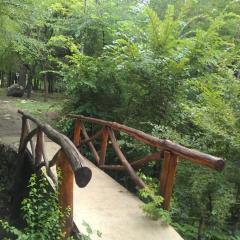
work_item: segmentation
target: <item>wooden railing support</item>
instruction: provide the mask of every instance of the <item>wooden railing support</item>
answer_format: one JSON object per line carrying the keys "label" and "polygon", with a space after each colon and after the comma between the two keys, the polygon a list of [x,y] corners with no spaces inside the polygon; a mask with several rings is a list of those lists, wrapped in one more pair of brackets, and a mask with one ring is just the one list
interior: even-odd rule
{"label": "wooden railing support", "polygon": [[61,209],[61,210],[66,211],[64,210],[69,209],[69,215],[64,219],[64,223],[63,230],[65,234],[65,239],[67,239],[71,234],[71,233],[73,226],[73,181],[74,175],[71,167],[64,152],[61,150],[59,154],[58,153],[57,167],[60,171],[61,177],[61,181],[59,185],[59,202]]}
{"label": "wooden railing support", "polygon": [[43,153],[43,132],[39,129],[38,128],[37,135],[37,140],[35,150],[35,166],[37,167],[41,162],[42,157]]}
{"label": "wooden railing support", "polygon": [[169,210],[170,206],[170,202],[173,189],[174,182],[176,171],[177,166],[178,156],[168,151],[164,151],[164,159],[163,159],[161,172],[160,179],[160,192],[164,199],[163,206],[164,209]]}
{"label": "wooden railing support", "polygon": [[73,139],[73,143],[76,145],[74,146],[78,146],[80,145],[81,137],[81,130],[80,121],[81,120],[77,119],[76,118],[74,128]]}
{"label": "wooden railing support", "polygon": [[23,143],[23,142],[27,135],[28,134],[27,129],[27,122],[26,124],[27,119],[23,116],[22,119],[22,123],[21,134],[19,148],[19,151],[21,147]]}
{"label": "wooden railing support", "polygon": [[[33,159],[35,159],[35,147],[32,137],[30,140],[30,144],[32,153]],[[30,133],[31,131],[31,127],[28,119],[26,119],[26,123],[27,133]],[[25,117],[24,115],[23,117]]]}
{"label": "wooden railing support", "polygon": [[126,169],[126,170],[129,174],[131,178],[134,182],[139,188],[144,188],[145,186],[145,185],[141,178],[136,174],[134,170],[125,157],[120,148],[118,144],[114,133],[112,129],[109,129],[109,135],[111,139],[113,147],[114,148],[117,155],[122,163],[122,164]]}
{"label": "wooden railing support", "polygon": [[[95,160],[97,163],[98,164],[99,164],[100,158],[92,142],[91,141],[87,143],[89,147],[89,148],[91,151]],[[82,132],[85,139],[86,140],[90,139],[89,138],[89,136],[83,123],[79,124],[81,125]]]}
{"label": "wooden railing support", "polygon": [[104,128],[102,135],[101,150],[100,159],[99,164],[100,166],[105,164],[106,158],[106,154],[108,142],[109,135],[108,130],[107,128]]}

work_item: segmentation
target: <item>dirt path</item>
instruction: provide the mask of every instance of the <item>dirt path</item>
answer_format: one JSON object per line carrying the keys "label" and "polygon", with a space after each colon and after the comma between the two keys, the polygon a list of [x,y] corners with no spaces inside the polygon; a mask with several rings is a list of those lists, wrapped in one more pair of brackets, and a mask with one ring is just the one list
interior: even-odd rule
{"label": "dirt path", "polygon": [[0,140],[1,142],[10,143],[15,143],[19,140],[20,136],[21,124],[21,119],[19,115],[18,113],[17,115],[17,108],[13,107],[8,100],[0,100]]}

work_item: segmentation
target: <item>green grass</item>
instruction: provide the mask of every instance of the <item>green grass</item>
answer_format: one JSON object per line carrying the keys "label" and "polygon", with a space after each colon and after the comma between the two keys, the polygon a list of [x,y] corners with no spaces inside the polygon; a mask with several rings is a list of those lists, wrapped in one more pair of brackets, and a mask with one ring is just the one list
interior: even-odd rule
{"label": "green grass", "polygon": [[3,101],[7,101],[10,105],[23,111],[27,112],[32,115],[41,119],[42,120],[46,121],[50,120],[46,117],[46,113],[53,113],[60,112],[62,108],[64,102],[66,98],[62,95],[58,93],[50,94],[49,93],[48,101],[44,102],[43,92],[33,92],[31,99],[27,99],[25,95],[21,98],[10,97],[6,96],[6,89],[1,89],[0,87],[0,100]]}

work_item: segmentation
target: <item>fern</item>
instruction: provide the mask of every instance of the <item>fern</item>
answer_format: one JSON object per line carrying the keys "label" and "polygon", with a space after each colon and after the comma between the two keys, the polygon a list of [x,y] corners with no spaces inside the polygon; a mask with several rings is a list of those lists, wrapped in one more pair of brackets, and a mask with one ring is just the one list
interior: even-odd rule
{"label": "fern", "polygon": [[170,49],[174,47],[176,43],[176,38],[175,34],[176,26],[178,25],[178,21],[175,21],[173,15],[174,17],[174,7],[173,5],[169,5],[165,15],[164,20],[161,21],[157,15],[157,13],[147,6],[146,11],[150,21],[149,22],[148,29],[150,44],[152,46],[152,50],[160,54],[166,53]]}

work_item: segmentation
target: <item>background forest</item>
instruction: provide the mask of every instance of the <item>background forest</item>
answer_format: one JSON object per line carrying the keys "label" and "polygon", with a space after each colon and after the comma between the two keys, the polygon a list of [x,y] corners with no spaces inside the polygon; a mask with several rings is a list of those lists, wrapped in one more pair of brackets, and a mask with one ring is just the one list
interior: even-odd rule
{"label": "background forest", "polygon": [[[29,98],[32,90],[44,90],[46,101],[49,92],[60,91],[68,96],[64,109],[65,113],[78,113],[120,122],[150,133],[160,138],[166,138],[191,148],[195,148],[214,155],[224,157],[226,164],[225,170],[221,173],[212,172],[207,169],[182,161],[178,167],[171,212],[172,224],[185,240],[240,240],[240,83],[240,1],[220,0],[67,0],[61,0],[0,0],[0,78],[2,87],[9,86],[15,80],[15,73],[20,72],[18,82],[28,89]],[[126,139],[122,144],[126,149],[129,144],[138,152],[149,150],[143,149]],[[157,176],[150,168],[146,168],[145,175],[153,181]],[[63,121],[61,127],[68,130],[69,122]]]}

